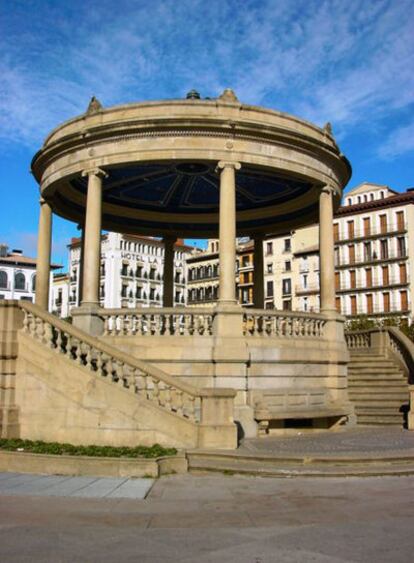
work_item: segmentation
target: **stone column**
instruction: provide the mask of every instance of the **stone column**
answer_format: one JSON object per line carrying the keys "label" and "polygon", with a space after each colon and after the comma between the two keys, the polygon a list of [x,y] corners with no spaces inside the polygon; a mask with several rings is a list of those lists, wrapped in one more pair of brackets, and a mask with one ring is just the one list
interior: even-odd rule
{"label": "stone column", "polygon": [[85,244],[85,230],[83,225],[78,225],[78,230],[80,230],[80,237],[81,241],[80,246],[80,258],[78,272],[78,303],[81,304],[83,297],[83,282],[84,266]]}
{"label": "stone column", "polygon": [[40,200],[40,211],[38,233],[37,256],[36,286],[35,295],[35,303],[44,310],[48,310],[49,302],[50,280],[51,241],[52,229],[52,210],[49,204],[42,198]]}
{"label": "stone column", "polygon": [[253,300],[255,308],[264,309],[264,268],[263,245],[263,236],[254,236],[254,248],[253,263],[254,267],[253,276],[254,285],[253,290]]}
{"label": "stone column", "polygon": [[104,171],[97,168],[83,172],[83,176],[88,176],[87,200],[84,239],[85,237],[84,248],[83,271],[82,290],[82,305],[99,305],[100,264],[101,246],[102,199],[102,180],[106,175]]}
{"label": "stone column", "polygon": [[77,327],[94,336],[102,334],[104,325],[103,320],[99,313],[100,305],[99,297],[100,281],[101,232],[102,212],[102,181],[106,174],[101,170],[96,168],[82,172],[84,176],[88,176],[87,200],[86,205],[86,217],[84,229],[84,239],[82,265],[82,299],[80,307],[72,309],[73,324]]}
{"label": "stone column", "polygon": [[320,308],[322,313],[332,313],[336,312],[335,301],[334,253],[333,209],[333,197],[334,191],[333,187],[327,185],[322,190],[320,195],[319,206],[320,213],[319,220],[319,238],[320,260]]}
{"label": "stone column", "polygon": [[164,267],[163,290],[163,307],[174,307],[174,246],[177,238],[166,237],[162,240],[164,240]]}
{"label": "stone column", "polygon": [[219,283],[219,304],[224,304],[233,305],[237,303],[236,297],[235,280],[236,252],[236,194],[235,171],[240,169],[241,165],[236,162],[221,161],[218,165],[220,171],[220,198],[219,221],[219,262],[220,266]]}

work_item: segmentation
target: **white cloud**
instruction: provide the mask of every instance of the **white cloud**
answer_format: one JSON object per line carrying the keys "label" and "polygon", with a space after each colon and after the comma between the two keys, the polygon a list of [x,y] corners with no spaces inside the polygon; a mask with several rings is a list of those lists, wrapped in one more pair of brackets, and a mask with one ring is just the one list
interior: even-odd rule
{"label": "white cloud", "polygon": [[414,151],[414,120],[408,124],[398,128],[390,134],[386,140],[380,145],[378,152],[379,156],[390,161],[396,157],[409,152]]}
{"label": "white cloud", "polygon": [[35,148],[51,128],[63,120],[84,111],[92,94],[108,105],[142,99],[182,96],[194,86],[204,95],[215,96],[226,86],[233,87],[241,100],[247,103],[265,104],[303,116],[318,123],[330,120],[341,137],[356,126],[375,127],[382,119],[391,117],[414,102],[414,43],[412,36],[414,5],[411,0],[347,0],[264,0],[260,2],[228,0],[132,1],[122,0],[82,3],[76,1],[63,13],[53,3],[44,9],[46,13],[33,14],[33,20],[21,37],[22,13],[18,13],[0,43],[0,137],[5,142],[25,143]]}

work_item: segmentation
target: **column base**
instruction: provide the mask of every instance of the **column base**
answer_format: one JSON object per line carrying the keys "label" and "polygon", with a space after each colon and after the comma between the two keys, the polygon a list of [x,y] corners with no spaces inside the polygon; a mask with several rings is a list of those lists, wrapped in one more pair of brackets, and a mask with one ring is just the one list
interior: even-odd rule
{"label": "column base", "polygon": [[217,337],[228,337],[239,338],[243,337],[243,310],[240,305],[232,301],[219,301],[219,302],[214,311],[215,313],[213,325],[213,334]]}
{"label": "column base", "polygon": [[82,303],[80,307],[72,309],[73,325],[83,331],[93,336],[99,336],[103,334],[104,328],[104,321],[100,314],[100,308],[98,304]]}

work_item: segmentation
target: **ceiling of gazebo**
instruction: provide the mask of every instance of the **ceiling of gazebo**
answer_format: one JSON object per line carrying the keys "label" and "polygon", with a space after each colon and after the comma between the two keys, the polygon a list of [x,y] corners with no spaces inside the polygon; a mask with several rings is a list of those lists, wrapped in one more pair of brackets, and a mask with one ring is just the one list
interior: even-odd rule
{"label": "ceiling of gazebo", "polygon": [[[163,212],[168,213],[203,214],[217,212],[219,207],[219,175],[215,172],[213,164],[198,162],[182,162],[176,163],[137,165],[107,170],[108,175],[103,182],[103,203],[131,209]],[[252,168],[244,167],[236,173],[236,206],[238,211],[263,208],[288,201],[303,195],[311,188],[311,184],[299,180],[283,178],[274,173]],[[70,181],[73,188],[84,195],[87,189],[87,177],[76,177]]]}

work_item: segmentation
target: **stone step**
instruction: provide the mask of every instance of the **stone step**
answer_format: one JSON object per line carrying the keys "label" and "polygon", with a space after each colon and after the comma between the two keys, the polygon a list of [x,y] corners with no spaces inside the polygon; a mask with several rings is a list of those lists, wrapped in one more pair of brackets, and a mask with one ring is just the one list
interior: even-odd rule
{"label": "stone step", "polygon": [[383,385],[387,387],[393,386],[393,385],[407,388],[408,385],[406,379],[401,377],[389,377],[373,376],[369,377],[365,375],[362,377],[348,377],[348,387],[360,387],[361,385],[365,385],[381,387]]}
{"label": "stone step", "polygon": [[290,457],[262,455],[240,455],[237,451],[233,454],[215,454],[214,452],[210,455],[206,452],[200,453],[195,451],[186,453],[189,464],[189,472],[194,473],[207,473],[211,472],[222,473],[229,475],[238,474],[285,477],[305,476],[324,477],[351,476],[397,475],[414,474],[414,457],[402,454],[393,456],[373,456],[364,458],[363,454],[359,455],[330,456],[308,455],[303,459]]}
{"label": "stone step", "polygon": [[355,390],[349,389],[348,392],[349,397],[354,401],[369,401],[374,400],[381,401],[385,400],[400,401],[409,401],[409,394],[404,390],[396,390],[392,389],[388,390],[381,390],[365,388],[360,388],[359,390]]}
{"label": "stone step", "polygon": [[385,367],[380,365],[375,368],[371,367],[357,367],[350,365],[348,367],[348,373],[354,373],[358,374],[367,373],[376,373],[393,374],[397,374],[404,375],[403,371],[395,367]]}

